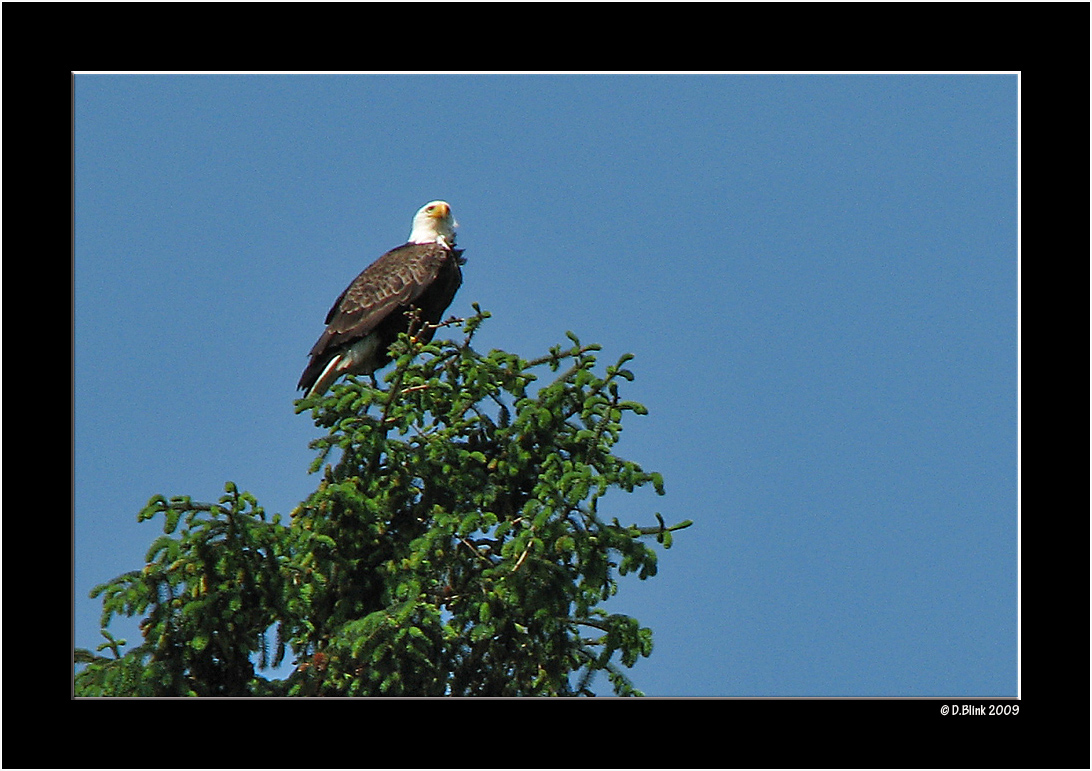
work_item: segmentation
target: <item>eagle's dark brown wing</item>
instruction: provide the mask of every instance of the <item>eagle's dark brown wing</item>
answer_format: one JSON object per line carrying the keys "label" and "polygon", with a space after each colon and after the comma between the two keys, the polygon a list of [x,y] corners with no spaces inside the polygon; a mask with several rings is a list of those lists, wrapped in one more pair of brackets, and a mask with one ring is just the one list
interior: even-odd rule
{"label": "eagle's dark brown wing", "polygon": [[404,312],[412,307],[420,308],[422,321],[436,323],[450,303],[461,282],[460,252],[438,243],[418,244],[409,243],[389,251],[362,272],[337,299],[326,317],[327,327],[310,351],[311,360],[301,377],[298,388],[310,391],[332,360],[371,335],[375,336],[375,354],[349,371],[370,372],[388,362],[387,348],[409,324]]}

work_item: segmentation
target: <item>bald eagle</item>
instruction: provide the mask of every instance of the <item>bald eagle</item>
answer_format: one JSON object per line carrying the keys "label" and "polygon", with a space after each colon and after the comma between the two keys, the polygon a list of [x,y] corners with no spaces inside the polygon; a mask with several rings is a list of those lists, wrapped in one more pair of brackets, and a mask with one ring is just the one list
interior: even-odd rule
{"label": "bald eagle", "polygon": [[[327,327],[310,351],[310,361],[296,386],[308,396],[323,394],[338,377],[347,374],[372,374],[390,361],[389,347],[411,323],[407,312],[416,307],[421,323],[432,324],[438,323],[462,282],[463,250],[454,248],[456,223],[448,203],[434,200],[417,211],[407,243],[388,251],[356,277],[335,301],[325,319]],[[425,326],[418,337],[427,342],[432,337],[433,331]]]}

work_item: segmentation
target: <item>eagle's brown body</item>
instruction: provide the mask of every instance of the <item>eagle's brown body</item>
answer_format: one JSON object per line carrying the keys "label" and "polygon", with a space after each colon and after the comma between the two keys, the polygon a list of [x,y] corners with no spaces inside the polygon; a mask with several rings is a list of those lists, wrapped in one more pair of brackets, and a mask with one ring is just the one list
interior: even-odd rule
{"label": "eagle's brown body", "polygon": [[[346,374],[370,374],[390,361],[389,348],[401,332],[408,330],[410,319],[406,312],[413,308],[418,309],[420,321],[429,325],[439,322],[462,282],[462,250],[453,248],[442,240],[431,243],[408,243],[389,251],[362,272],[336,300],[326,317],[327,327],[310,351],[310,362],[303,372],[298,385],[308,395],[324,393],[337,378]],[[422,336],[426,341],[432,337],[432,330],[425,328]]]}

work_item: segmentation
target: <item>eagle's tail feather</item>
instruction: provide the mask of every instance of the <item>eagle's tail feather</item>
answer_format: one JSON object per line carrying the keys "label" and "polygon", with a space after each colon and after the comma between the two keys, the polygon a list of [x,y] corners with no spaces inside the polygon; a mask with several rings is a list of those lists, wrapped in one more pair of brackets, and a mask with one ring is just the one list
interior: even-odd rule
{"label": "eagle's tail feather", "polygon": [[372,333],[348,348],[335,353],[323,367],[311,386],[307,389],[308,373],[312,371],[312,366],[309,366],[301,380],[299,387],[306,388],[306,397],[324,394],[335,380],[346,374],[371,374],[380,362],[376,359],[379,343],[379,336]]}

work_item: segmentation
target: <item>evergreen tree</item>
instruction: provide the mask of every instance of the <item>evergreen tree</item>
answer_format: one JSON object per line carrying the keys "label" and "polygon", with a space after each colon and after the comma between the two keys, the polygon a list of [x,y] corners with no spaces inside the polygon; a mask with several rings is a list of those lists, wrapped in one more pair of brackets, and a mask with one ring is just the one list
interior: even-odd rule
{"label": "evergreen tree", "polygon": [[[381,389],[374,380],[349,378],[327,396],[297,401],[327,433],[311,445],[320,452],[310,470],[323,472],[318,489],[283,522],[230,482],[216,505],[156,495],[138,519],[163,518],[163,534],[150,546],[144,567],[94,588],[92,597],[102,596],[104,638],[97,654],[77,649],[76,695],[328,695],[590,695],[593,676],[604,671],[617,695],[640,695],[622,670],[652,651],[652,633],[634,618],[606,612],[601,605],[618,590],[617,578],[635,572],[641,580],[656,574],[656,553],[648,539],[670,548],[673,532],[691,524],[638,526],[601,518],[597,502],[613,487],[629,492],[649,483],[663,495],[662,477],[612,453],[626,412],[645,414],[643,405],[619,397],[619,382],[633,379],[626,356],[596,375],[596,345],[583,344],[570,332],[568,344],[530,361],[499,350],[481,355],[470,346],[475,332],[489,314],[475,307],[476,315],[440,326],[462,325],[464,340],[424,343],[406,334],[393,347],[395,362]],[[141,616],[142,643],[128,651],[106,629],[114,615]],[[279,666],[291,650],[297,667],[285,680],[268,680],[255,671]],[[535,389],[547,369],[552,379]]]}

